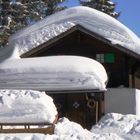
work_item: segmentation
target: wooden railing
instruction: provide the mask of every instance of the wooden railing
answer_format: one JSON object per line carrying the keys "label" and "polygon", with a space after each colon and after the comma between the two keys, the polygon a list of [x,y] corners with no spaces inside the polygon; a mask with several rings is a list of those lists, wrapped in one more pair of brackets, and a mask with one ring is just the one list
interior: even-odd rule
{"label": "wooden railing", "polygon": [[38,133],[49,134],[53,134],[54,132],[54,125],[56,124],[41,123],[0,123],[0,133]]}
{"label": "wooden railing", "polygon": [[54,133],[54,129],[55,125],[56,124],[58,119],[58,115],[57,115],[53,123],[39,122],[41,123],[1,123],[0,121],[0,133],[39,133],[48,134],[52,134]]}

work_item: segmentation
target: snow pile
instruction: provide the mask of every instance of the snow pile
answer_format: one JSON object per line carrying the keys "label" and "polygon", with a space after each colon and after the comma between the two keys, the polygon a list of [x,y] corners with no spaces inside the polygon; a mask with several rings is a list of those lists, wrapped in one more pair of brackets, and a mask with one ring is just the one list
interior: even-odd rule
{"label": "snow pile", "polygon": [[106,90],[106,86],[107,76],[106,72],[103,66],[95,60],[88,58],[76,56],[52,56],[48,57],[29,58],[19,59],[14,59],[8,60],[2,63],[0,63],[0,88],[3,89],[28,89],[41,90],[48,91],[77,90],[88,90],[92,89],[101,90]]}
{"label": "snow pile", "polygon": [[18,32],[11,37],[9,41],[9,47],[13,47],[11,48],[17,47],[19,50],[20,55],[27,52],[32,49],[37,47],[41,44],[55,37],[68,30],[74,26],[76,25],[80,25],[89,30],[109,40],[114,44],[119,44],[128,49],[138,54],[140,54],[140,39],[131,31],[125,26],[115,19],[110,16],[106,14],[89,7],[78,6],[76,7],[70,8],[57,13],[50,16]]}
{"label": "snow pile", "polygon": [[44,122],[49,123],[53,123],[57,114],[56,108],[53,102],[53,99],[47,95],[43,92],[36,91],[30,90],[0,90],[0,123],[40,123]]}
{"label": "snow pile", "polygon": [[136,98],[135,96],[136,102],[136,113],[139,117],[140,115],[140,89],[135,89]]}
{"label": "snow pile", "polygon": [[132,115],[131,114],[125,115],[115,113],[112,113],[105,115],[99,122],[98,124],[92,127],[91,132],[98,134],[115,133],[119,136],[125,139],[125,138],[139,140],[140,138],[140,116]]}
{"label": "snow pile", "polygon": [[115,134],[96,134],[92,133],[86,129],[85,129],[80,125],[74,122],[69,121],[67,118],[64,118],[60,119],[58,124],[55,126],[54,135],[48,137],[55,139],[56,138],[62,140],[66,140],[64,139],[71,140],[101,140],[105,139],[110,140],[114,139],[115,140],[123,140],[120,137]]}

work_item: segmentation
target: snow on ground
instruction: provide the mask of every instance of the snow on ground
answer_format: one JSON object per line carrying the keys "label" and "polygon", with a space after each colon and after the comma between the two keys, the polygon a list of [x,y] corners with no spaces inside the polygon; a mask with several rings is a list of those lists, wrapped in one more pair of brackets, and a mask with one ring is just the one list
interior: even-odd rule
{"label": "snow on ground", "polygon": [[99,123],[92,127],[91,132],[98,134],[99,134],[102,133],[100,134],[112,133],[116,134],[124,139],[129,140],[140,140],[140,116],[132,115],[131,114],[125,115],[115,113],[111,113],[106,115],[99,121]]}
{"label": "snow on ground", "polygon": [[121,138],[115,134],[95,134],[94,132],[92,133],[86,129],[85,129],[80,125],[74,122],[69,121],[67,118],[64,118],[60,119],[58,124],[57,124],[55,128],[54,135],[48,137],[56,137],[57,135],[58,139],[63,140],[90,140],[100,140],[104,139],[111,140],[114,138],[114,140],[121,140]]}
{"label": "snow on ground", "polygon": [[104,116],[98,124],[93,126],[91,131],[88,130],[83,128],[82,126],[74,122],[70,121],[66,118],[60,118],[58,123],[55,126],[54,134],[53,135],[35,134],[1,134],[0,136],[0,140],[25,140],[140,140],[140,117],[139,117],[135,115],[125,115],[113,113],[112,113]]}
{"label": "snow on ground", "polygon": [[[55,140],[140,140],[140,116],[132,115],[131,114],[125,115],[114,113],[109,113],[104,116],[96,125],[93,125],[91,131],[85,129],[79,124],[68,120],[68,118],[60,118],[55,126],[54,130],[54,134],[50,135],[40,134],[34,133],[36,134],[23,134],[25,133],[17,134],[0,134],[0,140]],[[51,97],[50,97],[43,92],[41,92],[30,90],[0,90],[0,123],[26,123],[31,122],[29,123],[42,122],[53,122],[57,113],[56,110],[55,106]]]}
{"label": "snow on ground", "polygon": [[72,7],[52,15],[28,27],[18,32],[12,36],[11,37],[9,41],[9,48],[12,47],[12,48],[17,47],[19,50],[20,55],[27,52],[32,49],[37,47],[41,44],[48,41],[73,27],[73,26],[80,25],[89,30],[109,40],[114,44],[119,44],[123,47],[132,51],[138,54],[140,54],[140,39],[129,29],[117,20],[106,14],[89,7],[78,6],[76,7]]}
{"label": "snow on ground", "polygon": [[47,95],[43,92],[36,91],[30,90],[0,90],[0,123],[40,123],[44,122],[49,123],[53,123],[57,114],[56,108],[53,102],[53,99]]}
{"label": "snow on ground", "polygon": [[47,91],[72,90],[87,90],[85,89],[92,90],[106,90],[106,86],[107,76],[106,72],[103,66],[98,62],[92,59],[84,57],[76,56],[51,56],[47,57],[30,58],[16,59],[10,59],[0,63],[0,88],[7,89],[30,89]]}

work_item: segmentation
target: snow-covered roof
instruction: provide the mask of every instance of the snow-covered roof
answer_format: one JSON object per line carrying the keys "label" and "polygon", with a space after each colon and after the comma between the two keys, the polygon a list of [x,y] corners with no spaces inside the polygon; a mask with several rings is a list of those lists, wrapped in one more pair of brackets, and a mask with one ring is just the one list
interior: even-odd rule
{"label": "snow-covered roof", "polygon": [[106,14],[91,8],[80,6],[76,7],[75,7],[67,9],[52,15],[28,27],[22,30],[11,36],[9,40],[9,46],[15,48],[13,47],[17,47],[19,50],[20,55],[24,54],[32,49],[37,47],[43,43],[48,41],[72,28],[74,26],[79,25],[91,31],[112,42],[112,44],[118,44],[125,48],[130,50],[135,53],[140,54],[140,39],[129,29],[117,20]]}
{"label": "snow-covered roof", "polygon": [[56,108],[53,102],[53,99],[47,95],[43,92],[41,92],[33,90],[0,90],[0,123],[9,123],[7,124],[14,123],[37,123],[45,123],[43,124],[51,123],[55,120],[57,113]]}
{"label": "snow-covered roof", "polygon": [[106,86],[107,76],[106,72],[104,68],[101,64],[96,61],[92,59],[78,56],[50,56],[46,57],[31,58],[15,59],[10,59],[3,61],[5,62],[0,63],[0,89],[33,89],[38,90],[53,91],[84,90],[94,90],[92,89],[101,90],[106,90]]}

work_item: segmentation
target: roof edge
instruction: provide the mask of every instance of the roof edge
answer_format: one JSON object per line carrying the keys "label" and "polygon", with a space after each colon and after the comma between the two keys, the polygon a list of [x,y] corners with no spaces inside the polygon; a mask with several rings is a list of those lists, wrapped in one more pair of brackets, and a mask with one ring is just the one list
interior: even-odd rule
{"label": "roof edge", "polygon": [[114,44],[108,39],[107,39],[104,37],[86,28],[81,25],[78,24],[74,26],[69,29],[65,32],[62,33],[46,42],[42,44],[41,44],[37,47],[32,49],[28,52],[25,53],[20,56],[23,57],[27,57],[32,55],[33,54],[34,54],[44,48],[58,41],[64,37],[74,32],[74,31],[78,31],[77,30],[89,35],[100,41],[101,41],[109,45],[110,46],[114,47],[119,50],[127,54],[128,55],[132,56],[137,59],[140,60],[140,55],[139,55],[131,50],[126,48],[119,44]]}

